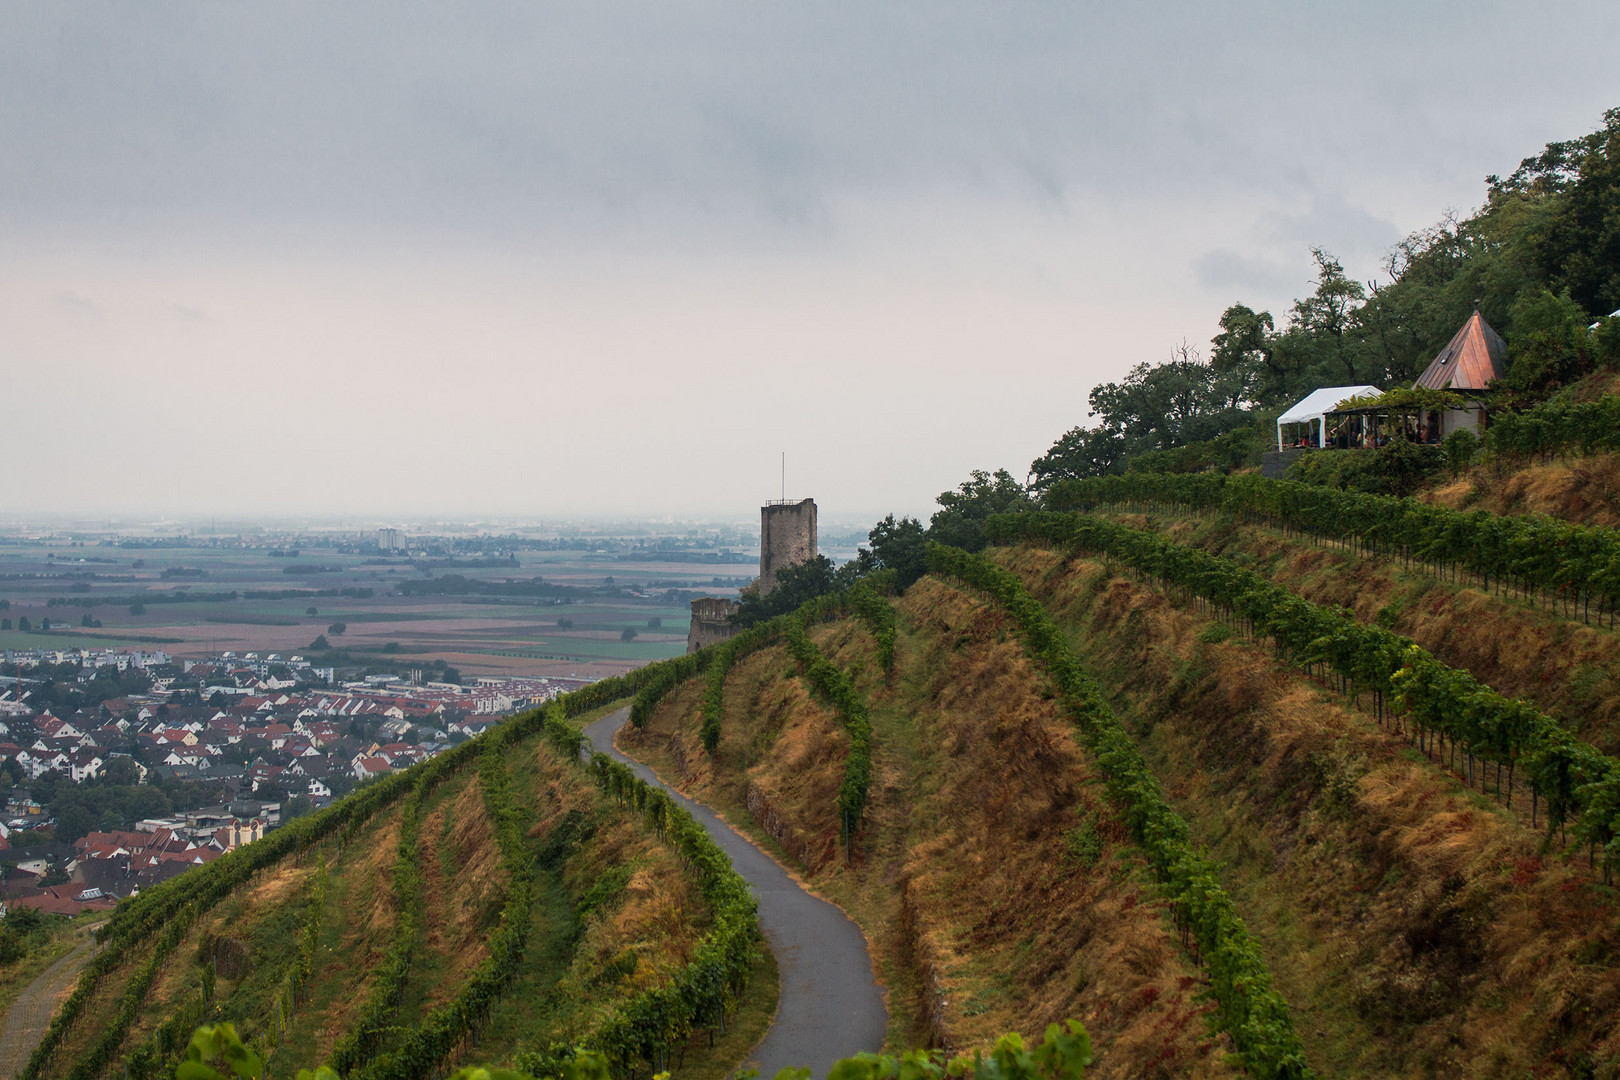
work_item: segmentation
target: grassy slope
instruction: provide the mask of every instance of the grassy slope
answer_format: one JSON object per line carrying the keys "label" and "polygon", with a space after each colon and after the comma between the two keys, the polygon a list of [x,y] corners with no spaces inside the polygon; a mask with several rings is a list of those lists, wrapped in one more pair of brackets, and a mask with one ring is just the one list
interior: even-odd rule
{"label": "grassy slope", "polygon": [[28,950],[23,956],[9,964],[0,964],[0,1017],[4,1017],[22,992],[51,965],[85,941],[89,932],[106,919],[102,912],[91,916],[77,916],[70,921],[64,919],[60,925],[54,927],[48,941],[39,947]]}
{"label": "grassy slope", "polygon": [[1577,865],[1541,857],[1540,838],[1514,814],[1461,787],[1401,740],[1303,678],[1279,668],[1265,650],[1224,638],[1226,627],[1177,608],[1160,595],[1086,560],[1067,563],[1055,553],[1021,549],[996,555],[1023,576],[1073,634],[1077,653],[1104,685],[1119,687],[1117,705],[1134,728],[1173,801],[1224,865],[1226,878],[1296,1014],[1296,1025],[1323,1075],[1468,1076],[1522,1075],[1610,1057],[1620,993],[1612,900]]}
{"label": "grassy slope", "polygon": [[[1500,514],[1541,513],[1584,524],[1603,527],[1620,527],[1620,454],[1604,453],[1588,457],[1570,456],[1547,462],[1493,462],[1476,466],[1460,477],[1442,479],[1417,495],[1420,499],[1455,508],[1488,510]],[[1592,401],[1604,394],[1620,391],[1620,376],[1611,371],[1598,371],[1584,378],[1571,389],[1575,401]]]}
{"label": "grassy slope", "polygon": [[[622,738],[624,749],[648,760],[798,867],[812,887],[846,909],[866,932],[881,979],[888,988],[893,1045],[932,1039],[958,1048],[982,1045],[1002,1030],[1034,1031],[1067,1015],[1085,1019],[1102,1053],[1096,1076],[1229,1076],[1194,1002],[1198,976],[1169,936],[1137,857],[1118,842],[1122,832],[1102,801],[1095,775],[1033,669],[995,616],[959,593],[925,582],[902,603],[897,673],[885,681],[877,667],[870,637],[846,620],[814,631],[819,646],[855,677],[873,706],[874,779],[868,814],[851,864],[843,860],[833,804],[848,743],[833,718],[810,698],[781,648],[763,650],[736,667],[729,680],[722,740],[712,760],[697,747],[697,682],[666,699],[645,731]],[[1099,842],[1085,860],[1068,856],[1064,835],[1090,826]]]}
{"label": "grassy slope", "polygon": [[[472,1056],[481,1061],[508,1061],[516,1050],[578,1036],[622,995],[661,981],[687,959],[710,918],[700,895],[674,853],[642,825],[636,812],[619,809],[581,773],[532,740],[508,751],[516,799],[533,819],[528,842],[541,855],[570,810],[586,822],[577,843],[563,847],[540,869],[525,976],[498,1009]],[[298,947],[318,860],[307,856],[300,866],[289,861],[259,876],[204,916],[160,972],[143,1012],[123,1045],[127,1053],[199,990],[203,969],[217,953],[224,957],[217,986],[217,1018],[233,1020],[245,1037],[277,1042],[274,1001]],[[423,805],[425,943],[412,968],[399,1014],[401,1023],[413,1023],[450,998],[486,952],[484,941],[498,917],[499,860],[473,764],[444,781]],[[269,1077],[281,1078],[317,1064],[347,1027],[347,1018],[366,996],[374,969],[389,944],[395,915],[391,879],[398,837],[397,806],[374,819],[334,862],[332,844],[321,849],[330,867],[316,971],[295,1018],[269,1060]],[[759,984],[751,989],[730,1029],[711,1051],[707,1034],[695,1040],[688,1067],[675,1075],[703,1078],[727,1073],[758,1042],[775,1011],[775,964],[762,958]],[[103,1003],[88,1015],[107,1016],[128,971],[109,977]],[[70,1054],[87,1046],[100,1027],[81,1024],[69,1039]]]}

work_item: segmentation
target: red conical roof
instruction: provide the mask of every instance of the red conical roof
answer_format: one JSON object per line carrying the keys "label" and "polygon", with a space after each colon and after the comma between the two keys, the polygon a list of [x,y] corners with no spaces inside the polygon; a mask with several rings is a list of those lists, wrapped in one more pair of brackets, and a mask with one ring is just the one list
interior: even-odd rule
{"label": "red conical roof", "polygon": [[1476,310],[1414,383],[1414,388],[1426,388],[1438,390],[1482,390],[1506,373],[1506,343]]}

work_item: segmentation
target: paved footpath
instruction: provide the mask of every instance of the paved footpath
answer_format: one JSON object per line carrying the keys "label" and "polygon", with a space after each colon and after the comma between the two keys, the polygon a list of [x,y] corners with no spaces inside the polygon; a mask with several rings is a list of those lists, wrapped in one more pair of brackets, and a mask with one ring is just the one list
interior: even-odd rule
{"label": "paved footpath", "polygon": [[20,994],[7,1015],[0,1037],[0,1080],[9,1080],[24,1067],[46,1030],[57,1006],[74,984],[81,968],[90,956],[91,942],[86,940],[49,967]]}
{"label": "paved footpath", "polygon": [[752,1057],[765,1080],[786,1066],[810,1066],[813,1078],[825,1077],[835,1061],[862,1051],[880,1051],[885,1038],[887,1019],[882,997],[873,977],[869,954],[861,931],[838,907],[805,891],[777,862],[719,818],[713,810],[670,789],[649,768],[617,751],[612,737],[629,717],[626,707],[588,726],[584,732],[594,748],[630,765],[640,777],[665,789],[701,822],[751,886],[758,900],[760,923],[776,957],[781,975],[780,1003],[774,1023]]}

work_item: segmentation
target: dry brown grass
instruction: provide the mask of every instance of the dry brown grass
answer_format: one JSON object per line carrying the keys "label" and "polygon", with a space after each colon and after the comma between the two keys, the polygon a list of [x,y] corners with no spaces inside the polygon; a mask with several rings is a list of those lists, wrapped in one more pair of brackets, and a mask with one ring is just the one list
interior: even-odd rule
{"label": "dry brown grass", "polygon": [[[419,838],[420,860],[423,871],[423,927],[426,948],[440,959],[435,966],[435,982],[423,1000],[424,1013],[454,997],[469,973],[488,956],[486,933],[499,912],[504,873],[476,775],[468,772],[458,779],[459,789],[452,798],[443,799],[423,820]],[[447,861],[454,871],[447,879],[445,870]]]}
{"label": "dry brown grass", "polygon": [[1052,552],[1017,550],[996,556],[1022,574],[1075,634],[1078,654],[1113,687],[1146,730],[1145,748],[1173,800],[1226,863],[1229,884],[1255,931],[1315,1062],[1328,1073],[1410,1076],[1558,1075],[1577,1059],[1596,1063],[1598,1076],[1613,1076],[1620,984],[1613,905],[1590,880],[1583,861],[1548,857],[1521,820],[1464,789],[1393,736],[1278,665],[1258,646],[1197,640],[1208,621],[1178,609],[1158,594],[1085,561],[1067,562]]}
{"label": "dry brown grass", "polygon": [[[873,782],[867,817],[852,865],[842,859],[834,806],[846,745],[835,719],[809,697],[782,649],[763,650],[733,670],[720,749],[712,762],[698,763],[696,695],[666,699],[643,734],[625,739],[627,750],[674,769],[671,740],[679,735],[690,789],[740,822],[751,810],[798,862],[810,886],[842,904],[866,932],[878,975],[890,990],[890,1012],[914,1017],[892,1040],[927,1038],[958,1049],[981,1047],[1006,1030],[1038,1034],[1046,1024],[1074,1016],[1086,1022],[1101,1053],[1093,1074],[1103,1077],[1226,1076],[1222,1041],[1209,1038],[1196,995],[1201,979],[1167,935],[1159,901],[1142,880],[1140,862],[1121,848],[1121,831],[1069,726],[996,616],[958,592],[924,581],[903,601],[898,673],[885,680],[866,634],[848,620],[815,629],[816,644],[855,677],[872,703],[875,729]],[[1103,847],[1093,868],[1066,854],[1064,834],[1089,822],[1102,833]]]}
{"label": "dry brown grass", "polygon": [[1174,539],[1220,553],[1240,556],[1271,579],[1321,606],[1349,608],[1358,620],[1370,624],[1382,617],[1384,625],[1416,641],[1443,661],[1466,671],[1506,696],[1525,698],[1562,720],[1607,753],[1620,752],[1620,634],[1517,601],[1504,599],[1472,586],[1442,583],[1420,569],[1405,570],[1400,560],[1373,555],[1352,555],[1339,548],[1313,545],[1309,540],[1286,539],[1274,530],[1195,518],[1179,520],[1167,530]]}
{"label": "dry brown grass", "polygon": [[729,675],[720,742],[712,759],[702,749],[698,708],[704,682],[695,678],[666,698],[644,737],[629,731],[625,737],[632,749],[656,746],[662,751],[660,766],[673,770],[697,796],[731,807],[747,807],[774,840],[798,862],[814,871],[838,860],[840,827],[835,802],[849,742],[836,715],[817,702],[799,679],[783,677],[797,669],[782,646],[760,650],[737,664]]}
{"label": "dry brown grass", "polygon": [[[315,865],[296,866],[288,861],[257,875],[251,885],[215,907],[198,921],[169,957],[148,993],[145,1007],[122,1043],[126,1052],[144,1041],[173,1013],[197,995],[202,975],[197,956],[200,945],[220,938],[239,943],[249,938],[258,924],[274,909],[296,895],[314,877]],[[222,976],[216,985],[216,997],[223,998],[232,990],[233,980]]]}
{"label": "dry brown grass", "polygon": [[[940,658],[911,699],[919,746],[931,760],[915,796],[911,846],[902,875],[925,954],[941,973],[945,1028],[957,1046],[982,1046],[1002,1030],[1037,1031],[1072,1015],[1086,1022],[1104,1053],[1099,1075],[1132,1076],[1208,1075],[1224,1072],[1193,997],[1201,980],[1167,933],[1159,901],[1135,856],[1123,852],[1124,831],[1100,789],[1101,777],[1075,740],[1071,723],[1042,691],[1042,681],[997,613],[955,590],[924,580],[900,604],[900,616]],[[1064,835],[1090,822],[1105,841],[1094,867],[1069,856]]]}
{"label": "dry brown grass", "polygon": [[366,998],[374,972],[391,942],[397,914],[392,897],[393,866],[397,858],[399,831],[398,814],[390,814],[347,847],[328,887],[343,890],[345,919],[339,944],[319,964],[313,977],[316,983],[335,989],[323,1013],[314,1020],[316,1031],[311,1061],[323,1061],[335,1042],[348,1030],[348,1017]]}
{"label": "dry brown grass", "polygon": [[1613,527],[1620,525],[1620,454],[1604,453],[1585,457],[1563,458],[1550,463],[1529,463],[1521,465],[1494,464],[1477,467],[1460,479],[1445,483],[1419,495],[1423,500],[1456,509],[1483,509],[1500,514],[1540,513],[1592,526]]}

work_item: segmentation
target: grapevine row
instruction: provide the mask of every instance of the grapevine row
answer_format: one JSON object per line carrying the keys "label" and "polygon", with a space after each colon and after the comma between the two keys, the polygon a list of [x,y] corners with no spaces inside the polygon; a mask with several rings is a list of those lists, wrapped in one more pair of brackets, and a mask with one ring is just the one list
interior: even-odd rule
{"label": "grapevine row", "polygon": [[498,728],[484,743],[478,778],[486,812],[491,822],[507,883],[498,929],[488,939],[488,955],[470,975],[452,1000],[438,1007],[392,1051],[366,1064],[353,1075],[366,1080],[398,1080],[430,1074],[489,1014],[507,985],[520,973],[528,934],[532,896],[531,858],[523,842],[520,814],[514,803],[504,754],[520,730],[511,725]]}
{"label": "grapevine row", "polygon": [[[694,950],[693,958],[661,986],[642,991],[618,1006],[581,1044],[604,1054],[616,1075],[628,1075],[639,1061],[658,1068],[671,1047],[686,1041],[699,1025],[718,1021],[734,1004],[747,983],[760,939],[755,901],[744,880],[697,820],[677,804],[666,792],[638,778],[629,767],[596,753],[589,763],[589,773],[603,790],[642,812],[648,824],[678,851],[694,874],[713,915],[711,926]],[[546,1053],[530,1052],[518,1055],[518,1068],[543,1075],[553,1063]]]}
{"label": "grapevine row", "polygon": [[[156,935],[165,935],[177,921],[189,922],[250,880],[254,874],[333,835],[350,832],[411,789],[417,776],[413,768],[377,780],[328,808],[286,824],[259,841],[238,848],[205,865],[194,868],[121,903],[97,934],[98,952],[83,971],[73,993],[62,1004],[17,1080],[37,1080],[73,1025],[78,1022],[103,979],[129,961],[133,947]],[[455,749],[433,760],[458,756]]]}
{"label": "grapevine row", "polygon": [[1495,764],[1498,794],[1507,772],[1507,799],[1511,805],[1515,771],[1524,769],[1532,792],[1532,824],[1544,799],[1549,809],[1549,828],[1575,817],[1577,838],[1594,848],[1602,847],[1605,877],[1620,858],[1620,761],[1599,752],[1528,703],[1504,697],[1461,670],[1447,666],[1407,638],[1384,629],[1362,625],[1345,612],[1320,608],[1255,572],[1200,549],[1182,546],[1149,532],[1083,515],[1034,512],[989,518],[987,533],[997,543],[1039,541],[1116,558],[1153,580],[1201,599],[1244,621],[1255,639],[1270,638],[1280,656],[1309,669],[1321,664],[1342,680],[1348,692],[1371,691],[1381,718],[1385,700],[1392,700],[1412,720],[1419,745],[1427,753],[1464,753],[1469,783],[1474,782],[1474,759]]}
{"label": "grapevine row", "polygon": [[372,985],[349,1030],[335,1043],[327,1057],[327,1064],[340,1075],[349,1073],[375,1052],[400,1004],[422,931],[422,892],[421,847],[419,840],[422,806],[430,790],[429,777],[420,777],[401,809],[396,858],[393,870],[393,888],[396,917],[393,939],[376,970]]}
{"label": "grapevine row", "polygon": [[774,619],[748,629],[725,641],[700,652],[710,652],[703,697],[700,702],[700,738],[706,752],[713,754],[719,742],[724,704],[724,686],[731,669],[748,655],[772,643],[781,633],[780,620]]}
{"label": "grapevine row", "polygon": [[1259,949],[1218,878],[1214,864],[1191,845],[1188,826],[1169,804],[1155,775],[1097,686],[1084,674],[1059,627],[1018,577],[978,555],[931,542],[926,556],[930,572],[959,580],[991,596],[1013,619],[1029,653],[1042,664],[1065,703],[1106,780],[1108,793],[1171,901],[1179,927],[1196,942],[1199,961],[1209,977],[1217,1025],[1230,1033],[1247,1071],[1264,1080],[1301,1080],[1312,1076],[1286,1002],[1274,986]]}
{"label": "grapevine row", "polygon": [[848,594],[849,606],[873,636],[877,643],[880,665],[886,674],[892,673],[897,632],[895,609],[864,580],[852,586]]}
{"label": "grapevine row", "polygon": [[1541,592],[1589,620],[1593,600],[1612,628],[1620,611],[1620,530],[1583,526],[1543,515],[1501,516],[1481,510],[1461,511],[1409,499],[1352,492],[1244,474],[1127,474],[1120,476],[1067,480],[1054,485],[1045,502],[1049,510],[1084,510],[1100,505],[1151,502],[1260,518],[1284,528],[1334,540],[1350,537],[1362,548],[1423,561],[1441,578],[1465,569],[1485,588],[1505,594]]}
{"label": "grapevine row", "polygon": [[1544,459],[1571,452],[1587,455],[1599,452],[1620,450],[1620,395],[1606,394],[1594,401],[1583,403],[1549,401],[1526,411],[1493,413],[1484,440],[1485,449],[1491,453],[1515,459],[1537,458]]}
{"label": "grapevine row", "polygon": [[849,842],[860,826],[869,790],[871,767],[872,733],[867,707],[855,684],[844,671],[821,654],[806,632],[809,618],[814,612],[811,603],[793,614],[786,626],[786,644],[789,654],[800,666],[809,685],[838,711],[851,741],[843,779],[839,787],[838,806],[845,844]]}

